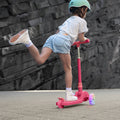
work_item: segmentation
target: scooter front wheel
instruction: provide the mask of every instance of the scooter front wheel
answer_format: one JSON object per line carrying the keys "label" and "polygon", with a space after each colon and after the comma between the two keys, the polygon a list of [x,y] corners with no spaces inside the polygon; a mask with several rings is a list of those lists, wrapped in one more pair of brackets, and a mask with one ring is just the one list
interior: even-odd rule
{"label": "scooter front wheel", "polygon": [[89,96],[89,104],[91,105],[95,105],[95,96],[92,92]]}
{"label": "scooter front wheel", "polygon": [[83,100],[84,101],[85,101],[89,100],[89,96],[88,92],[84,91],[82,92]]}

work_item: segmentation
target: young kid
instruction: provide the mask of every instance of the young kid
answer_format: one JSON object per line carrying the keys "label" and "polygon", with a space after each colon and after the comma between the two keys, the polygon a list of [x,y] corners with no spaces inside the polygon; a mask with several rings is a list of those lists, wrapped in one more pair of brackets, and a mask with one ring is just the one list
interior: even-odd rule
{"label": "young kid", "polygon": [[76,95],[75,97],[72,91],[72,77],[71,58],[70,53],[71,45],[78,39],[81,41],[85,41],[87,38],[84,37],[84,35],[88,30],[86,21],[84,19],[86,16],[86,12],[90,10],[90,5],[88,1],[86,0],[71,0],[69,3],[69,10],[72,14],[72,16],[66,20],[63,24],[58,27],[58,31],[53,35],[48,38],[42,48],[41,52],[40,54],[38,50],[36,47],[32,42],[30,39],[27,28],[21,31],[17,34],[12,37],[9,41],[9,42],[11,45],[15,45],[21,43],[25,45],[28,49],[30,53],[35,60],[38,64],[43,64],[48,58],[52,52],[53,52],[58,54],[62,62],[65,73],[66,92],[66,100],[69,101],[77,100],[77,99]]}

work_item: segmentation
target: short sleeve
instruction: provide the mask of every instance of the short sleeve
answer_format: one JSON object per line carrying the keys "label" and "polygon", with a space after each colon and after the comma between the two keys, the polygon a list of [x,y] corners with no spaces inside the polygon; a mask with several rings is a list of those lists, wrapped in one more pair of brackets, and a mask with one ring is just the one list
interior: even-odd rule
{"label": "short sleeve", "polygon": [[87,23],[84,19],[82,19],[79,24],[79,31],[77,32],[81,33],[85,33],[88,32]]}

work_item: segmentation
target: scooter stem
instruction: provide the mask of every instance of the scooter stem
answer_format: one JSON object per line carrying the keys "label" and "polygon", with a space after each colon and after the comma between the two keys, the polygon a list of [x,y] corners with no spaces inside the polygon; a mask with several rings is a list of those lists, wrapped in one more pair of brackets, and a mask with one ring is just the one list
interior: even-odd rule
{"label": "scooter stem", "polygon": [[80,52],[80,45],[78,48],[77,46],[78,54],[77,62],[78,66],[78,90],[81,94],[82,90],[82,86],[81,73],[81,65]]}
{"label": "scooter stem", "polygon": [[82,86],[81,73],[81,65],[80,52],[80,44],[90,43],[89,42],[91,41],[88,39],[82,42],[78,41],[77,41],[72,44],[72,46],[76,45],[78,52],[77,65],[78,63],[78,92],[81,93],[82,93]]}

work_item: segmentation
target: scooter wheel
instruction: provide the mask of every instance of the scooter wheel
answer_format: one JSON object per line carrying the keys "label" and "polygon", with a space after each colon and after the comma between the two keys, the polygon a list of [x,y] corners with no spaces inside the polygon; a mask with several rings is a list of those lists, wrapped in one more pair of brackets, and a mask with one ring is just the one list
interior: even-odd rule
{"label": "scooter wheel", "polygon": [[61,109],[65,107],[62,105],[62,102],[64,102],[64,99],[60,98],[59,99],[58,103],[57,101],[56,104],[58,107],[59,108]]}
{"label": "scooter wheel", "polygon": [[83,97],[83,101],[85,101],[89,100],[89,96],[88,92],[84,91],[82,93]]}
{"label": "scooter wheel", "polygon": [[95,96],[92,92],[89,96],[89,104],[91,105],[95,105]]}

